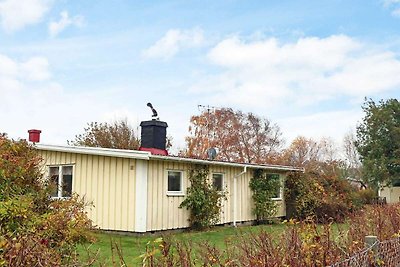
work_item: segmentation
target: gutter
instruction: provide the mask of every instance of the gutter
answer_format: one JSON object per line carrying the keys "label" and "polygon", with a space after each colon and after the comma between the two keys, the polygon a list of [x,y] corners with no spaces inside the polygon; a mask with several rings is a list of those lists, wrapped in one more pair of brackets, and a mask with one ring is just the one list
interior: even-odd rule
{"label": "gutter", "polygon": [[238,163],[222,161],[213,160],[197,159],[181,157],[170,156],[154,155],[149,155],[150,160],[151,159],[162,160],[168,160],[180,162],[185,162],[203,164],[224,166],[239,167],[270,170],[281,171],[291,171],[304,172],[304,168],[299,168],[290,166],[278,165],[265,165],[267,164],[262,165],[245,163]]}
{"label": "gutter", "polygon": [[247,166],[244,166],[244,170],[240,173],[235,175],[234,178],[234,193],[233,210],[233,226],[236,227],[237,227],[236,220],[237,222],[237,180],[239,176],[241,176],[247,172]]}

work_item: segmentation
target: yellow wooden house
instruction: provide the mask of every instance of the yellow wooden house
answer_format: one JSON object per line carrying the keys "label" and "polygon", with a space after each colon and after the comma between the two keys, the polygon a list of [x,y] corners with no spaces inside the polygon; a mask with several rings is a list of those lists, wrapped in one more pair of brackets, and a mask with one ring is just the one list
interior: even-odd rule
{"label": "yellow wooden house", "polygon": [[[249,182],[255,169],[262,169],[272,174],[271,178],[280,179],[282,185],[287,173],[291,171],[301,171],[301,169],[287,166],[249,164],[197,159],[173,156],[169,156],[165,149],[165,133],[166,123],[155,121],[142,122],[142,146],[140,150],[125,150],[101,148],[49,145],[39,143],[35,145],[44,160],[46,176],[56,184],[57,188],[53,193],[53,197],[58,198],[70,197],[72,193],[76,193],[87,201],[92,202],[94,206],[88,209],[89,217],[99,229],[108,230],[135,232],[139,233],[184,228],[188,227],[189,210],[178,208],[185,197],[187,187],[189,186],[188,171],[194,163],[210,166],[210,182],[220,190],[226,190],[227,197],[224,201],[219,223],[235,225],[239,223],[255,221],[255,217],[252,211],[252,193],[249,187]],[[285,205],[282,186],[274,199],[279,205],[279,210],[277,216],[285,216]]]}

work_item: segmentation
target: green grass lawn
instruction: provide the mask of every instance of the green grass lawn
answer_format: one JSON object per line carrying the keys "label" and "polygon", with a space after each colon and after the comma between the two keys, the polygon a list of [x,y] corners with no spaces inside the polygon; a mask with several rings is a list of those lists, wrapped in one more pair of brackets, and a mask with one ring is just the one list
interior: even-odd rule
{"label": "green grass lawn", "polygon": [[[134,236],[122,235],[108,233],[96,232],[94,234],[97,240],[95,243],[77,247],[77,251],[82,259],[87,258],[86,246],[93,253],[98,253],[97,259],[107,266],[112,265],[111,241],[116,242],[122,249],[124,258],[128,266],[136,266],[140,265],[141,261],[140,255],[144,254],[147,243],[151,242],[160,237],[162,233],[155,235]],[[189,241],[196,244],[206,241],[221,249],[225,249],[225,241],[230,239],[235,240],[238,234],[246,234],[252,232],[258,232],[263,230],[277,236],[284,231],[286,226],[282,224],[273,224],[271,225],[249,226],[242,226],[237,228],[226,226],[220,226],[212,228],[211,230],[198,232],[191,231],[163,234],[165,236],[176,240],[185,241]],[[118,259],[117,255],[115,255],[116,262]]]}
{"label": "green grass lawn", "polygon": [[[83,246],[79,246],[77,250],[82,260],[87,259],[87,255],[86,246],[93,253],[97,253],[96,259],[105,266],[112,266],[113,259],[113,255],[111,247],[112,241],[122,248],[123,257],[128,266],[141,266],[142,259],[139,257],[145,252],[147,243],[153,241],[162,236],[175,240],[192,242],[195,248],[197,244],[206,241],[222,250],[226,248],[226,241],[234,241],[238,239],[238,235],[245,235],[251,233],[256,233],[263,230],[269,233],[278,239],[280,235],[287,227],[285,224],[277,223],[270,225],[248,226],[243,226],[235,228],[228,226],[219,226],[207,231],[188,231],[171,233],[159,233],[155,235],[147,234],[142,236],[122,235],[100,232],[94,232],[97,242]],[[349,227],[347,224],[334,224],[332,227],[333,235],[336,236],[340,233],[338,229],[345,230]],[[114,260],[118,263],[118,256],[114,252]]]}

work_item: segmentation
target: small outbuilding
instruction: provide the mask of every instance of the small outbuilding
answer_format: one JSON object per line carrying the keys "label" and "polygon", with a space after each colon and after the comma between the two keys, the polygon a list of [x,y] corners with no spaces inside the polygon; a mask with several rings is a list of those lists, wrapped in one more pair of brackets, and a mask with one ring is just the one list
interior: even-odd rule
{"label": "small outbuilding", "polygon": [[388,186],[381,189],[379,189],[378,193],[379,197],[385,199],[385,202],[388,203],[399,203],[400,201],[400,179],[397,179],[392,182],[391,186]]}

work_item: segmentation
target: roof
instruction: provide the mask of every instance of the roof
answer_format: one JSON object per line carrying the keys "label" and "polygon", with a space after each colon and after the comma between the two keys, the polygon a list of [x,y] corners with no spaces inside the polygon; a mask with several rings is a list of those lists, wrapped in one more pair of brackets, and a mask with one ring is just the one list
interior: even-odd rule
{"label": "roof", "polygon": [[200,159],[174,156],[151,155],[150,158],[161,160],[167,160],[183,162],[203,164],[214,165],[221,165],[235,167],[244,167],[258,169],[265,169],[285,171],[299,171],[303,172],[304,170],[303,168],[299,168],[291,166],[264,164],[242,163],[217,160]]}
{"label": "roof", "polygon": [[92,147],[70,146],[53,145],[39,144],[35,144],[35,146],[38,150],[42,150],[63,152],[94,155],[107,156],[125,158],[141,159],[145,160],[149,160],[150,153],[149,152],[134,150],[114,149],[106,148]]}
{"label": "roof", "polygon": [[235,167],[243,167],[257,169],[263,169],[283,171],[299,171],[303,172],[305,168],[299,168],[291,166],[264,164],[240,163],[216,160],[200,159],[177,156],[173,156],[153,155],[149,152],[145,151],[105,148],[93,147],[69,146],[53,145],[39,144],[35,144],[35,146],[38,150],[51,151],[85,154],[93,155],[106,156],[125,158],[139,159],[144,160],[162,160],[171,161],[192,163],[212,165],[219,165]]}

